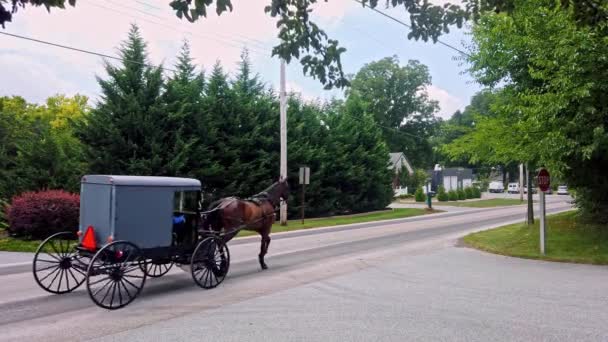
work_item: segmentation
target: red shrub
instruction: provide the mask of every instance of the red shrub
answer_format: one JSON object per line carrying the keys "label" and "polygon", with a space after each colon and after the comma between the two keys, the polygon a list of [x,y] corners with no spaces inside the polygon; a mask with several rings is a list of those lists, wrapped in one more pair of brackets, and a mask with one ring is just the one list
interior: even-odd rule
{"label": "red shrub", "polygon": [[79,195],[59,190],[47,190],[49,191],[31,192],[26,192],[14,197],[6,212],[7,220],[9,224],[9,232],[14,235],[34,239],[43,239],[54,233],[64,231],[77,231],[79,220]]}

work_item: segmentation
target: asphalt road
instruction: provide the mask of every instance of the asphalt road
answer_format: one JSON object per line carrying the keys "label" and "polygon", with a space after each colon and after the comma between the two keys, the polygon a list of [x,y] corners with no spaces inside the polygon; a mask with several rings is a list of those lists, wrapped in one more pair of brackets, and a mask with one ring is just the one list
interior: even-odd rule
{"label": "asphalt road", "polygon": [[[107,311],[96,307],[90,300],[84,288],[67,295],[50,295],[39,289],[28,272],[14,271],[0,276],[0,341],[139,340],[143,341],[190,340],[236,341],[373,340],[606,340],[603,330],[608,315],[602,310],[608,288],[606,268],[527,261],[495,256],[454,246],[457,238],[468,232],[516,221],[524,221],[525,207],[517,206],[497,209],[485,209],[342,227],[276,235],[271,244],[267,261],[271,270],[260,271],[256,259],[259,246],[258,240],[244,239],[231,244],[232,264],[229,276],[221,286],[212,290],[203,290],[194,285],[189,275],[178,269],[159,279],[150,279],[140,297],[127,308],[117,311]],[[568,209],[570,205],[559,199],[548,204],[548,213]]]}

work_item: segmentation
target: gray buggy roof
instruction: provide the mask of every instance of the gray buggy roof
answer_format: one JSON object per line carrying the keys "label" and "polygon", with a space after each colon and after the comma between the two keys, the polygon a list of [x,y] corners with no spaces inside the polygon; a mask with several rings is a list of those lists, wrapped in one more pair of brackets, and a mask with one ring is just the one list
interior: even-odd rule
{"label": "gray buggy roof", "polygon": [[201,184],[199,180],[189,178],[167,177],[145,176],[108,175],[86,175],[82,177],[82,183],[104,184],[108,185],[127,186],[165,187],[193,187],[200,188]]}

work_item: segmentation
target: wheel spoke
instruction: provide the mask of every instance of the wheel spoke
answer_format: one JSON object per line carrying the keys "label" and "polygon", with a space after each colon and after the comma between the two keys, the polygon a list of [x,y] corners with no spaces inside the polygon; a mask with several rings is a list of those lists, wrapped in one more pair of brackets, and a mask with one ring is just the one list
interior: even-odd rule
{"label": "wheel spoke", "polygon": [[[54,240],[50,240],[49,242],[51,247],[55,253],[56,254],[60,257],[59,258],[55,257],[59,260],[61,260],[61,253],[57,251],[56,247],[54,243]],[[49,253],[52,257],[53,255]]]}
{"label": "wheel spoke", "polygon": [[51,275],[58,271],[61,268],[58,266],[56,266],[56,269],[43,277],[44,278],[40,279],[40,282],[44,281],[46,279]]}
{"label": "wheel spoke", "polygon": [[78,286],[81,282],[77,280],[77,279],[74,275],[72,271],[73,268],[67,270],[72,278]]}
{"label": "wheel spoke", "polygon": [[57,265],[48,266],[43,268],[37,269],[39,268],[36,268],[36,272],[40,272],[50,269],[55,268],[59,268],[60,266],[56,264]]}
{"label": "wheel spoke", "polygon": [[76,267],[73,267],[72,269],[78,272],[82,275],[86,277],[86,274],[82,271]]}
{"label": "wheel spoke", "polygon": [[107,280],[110,278],[104,277],[103,278],[96,280],[92,282],[89,282],[89,286],[92,286]]}
{"label": "wheel spoke", "polygon": [[50,263],[59,264],[60,262],[61,261],[57,261],[42,259],[36,259],[36,262],[43,262]]}
{"label": "wheel spoke", "polygon": [[137,290],[139,291],[140,287],[136,285],[127,279],[123,277],[123,280],[127,283],[129,284]]}
{"label": "wheel spoke", "polygon": [[60,271],[59,282],[57,287],[57,291],[58,293],[61,287],[62,280],[64,272],[64,270],[62,267]]}
{"label": "wheel spoke", "polygon": [[103,278],[102,281],[106,281],[106,283],[99,288],[92,294],[94,297],[104,289],[110,284],[112,283],[112,279],[107,278]]}
{"label": "wheel spoke", "polygon": [[53,285],[58,276],[61,274],[61,269],[59,266],[58,271],[56,274],[53,278],[51,282],[48,287],[48,288],[52,288]]}
{"label": "wheel spoke", "polygon": [[103,303],[109,294],[112,287],[113,287],[114,281],[110,279],[111,280],[110,284],[111,284],[107,291],[106,292],[104,296],[100,302],[102,305]]}
{"label": "wheel spoke", "polygon": [[110,301],[110,307],[112,307],[113,306],[114,298],[116,290],[117,285],[117,281],[114,281],[112,289],[112,293]]}
{"label": "wheel spoke", "polygon": [[119,279],[116,283],[117,290],[118,290],[119,305],[120,307],[123,303],[122,295],[122,291],[120,287],[121,282]]}
{"label": "wheel spoke", "polygon": [[129,298],[129,300],[133,297],[127,288],[123,281],[123,279],[120,280],[120,285],[122,285],[126,292]]}
{"label": "wheel spoke", "polygon": [[64,272],[66,283],[67,288],[65,289],[69,290],[70,289],[70,285],[68,275],[68,269],[65,269]]}
{"label": "wheel spoke", "polygon": [[144,278],[143,276],[135,275],[131,275],[123,274],[124,277],[134,278],[138,278],[142,279]]}
{"label": "wheel spoke", "polygon": [[57,260],[57,262],[61,262],[61,258],[52,253],[48,251],[44,251],[45,254]]}

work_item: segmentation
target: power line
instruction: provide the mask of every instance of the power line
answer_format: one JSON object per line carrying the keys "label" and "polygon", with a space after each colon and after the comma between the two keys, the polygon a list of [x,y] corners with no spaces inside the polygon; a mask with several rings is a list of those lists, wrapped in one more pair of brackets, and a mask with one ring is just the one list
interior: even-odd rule
{"label": "power line", "polygon": [[[412,26],[399,19],[396,18],[382,11],[375,8],[369,7],[371,6],[366,5],[366,3],[360,0],[352,0],[375,12],[397,23],[410,29],[412,29]],[[464,51],[454,46],[444,42],[440,40],[437,40],[437,44],[438,43],[458,52],[459,53],[468,57],[471,57],[471,55]]]}
{"label": "power line", "polygon": [[[116,60],[123,62],[136,64],[151,67],[158,67],[152,64],[143,63],[136,61],[127,60],[122,58],[106,54],[65,45],[29,37],[0,31],[0,34],[12,37],[30,41],[38,43],[56,47],[74,51],[87,54],[93,55],[105,58]],[[177,70],[163,67],[163,69],[168,71],[177,72]]]}
{"label": "power line", "polygon": [[[230,41],[225,39],[221,39],[217,37],[209,35],[204,35],[190,31],[177,28],[171,25],[166,24],[138,16],[134,16],[133,14],[126,12],[120,10],[115,8],[102,5],[92,1],[88,3],[90,5],[110,11],[125,15],[126,16],[164,27],[180,33],[190,34],[194,36],[208,40],[208,39],[216,41],[222,44],[230,46],[241,49],[243,48],[243,46]],[[250,46],[248,49],[252,52],[260,54],[267,55],[271,53],[271,51],[260,47]],[[244,45],[250,42],[241,41],[234,39],[235,41],[239,42]],[[153,14],[148,13],[146,14],[158,18],[163,18]],[[141,12],[140,10],[136,9],[134,10]]]}
{"label": "power line", "polygon": [[[236,36],[240,37],[245,40],[245,42],[241,41],[239,42],[248,43],[254,43],[262,49],[268,50],[267,42],[261,41],[261,40],[250,37],[237,33],[231,32],[232,37],[227,35],[223,35],[220,33],[214,32],[215,35],[222,36],[229,39],[235,39],[232,36]],[[165,16],[160,16],[138,8],[131,6],[125,5],[116,1],[108,0],[117,6],[129,8],[140,13],[158,18],[164,21],[164,22],[168,22],[168,18]],[[133,0],[141,4],[143,3],[137,0]],[[187,31],[194,34],[191,30],[185,30]]]}

